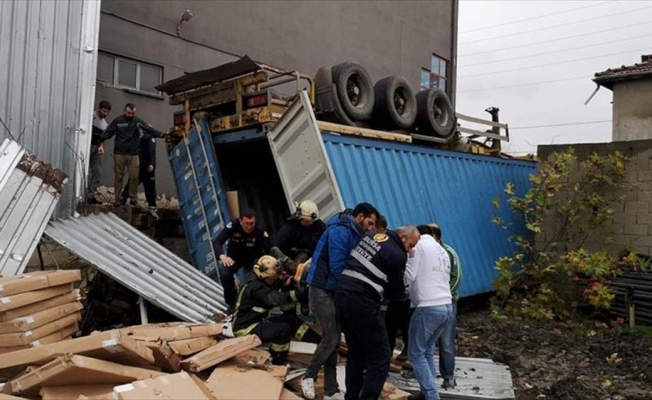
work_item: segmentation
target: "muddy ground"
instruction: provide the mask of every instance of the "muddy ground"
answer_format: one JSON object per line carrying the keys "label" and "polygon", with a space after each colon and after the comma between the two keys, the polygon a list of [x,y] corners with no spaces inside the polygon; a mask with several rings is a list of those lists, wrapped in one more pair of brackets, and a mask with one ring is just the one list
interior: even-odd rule
{"label": "muddy ground", "polygon": [[493,318],[487,307],[481,306],[476,301],[471,304],[461,303],[458,318],[458,356],[488,358],[510,365],[517,399],[527,400],[537,399],[574,400],[582,399],[611,400],[633,400],[652,399],[652,329],[646,328],[631,331],[627,328],[604,327],[602,323],[585,320],[573,327],[552,322],[540,323],[517,321]]}

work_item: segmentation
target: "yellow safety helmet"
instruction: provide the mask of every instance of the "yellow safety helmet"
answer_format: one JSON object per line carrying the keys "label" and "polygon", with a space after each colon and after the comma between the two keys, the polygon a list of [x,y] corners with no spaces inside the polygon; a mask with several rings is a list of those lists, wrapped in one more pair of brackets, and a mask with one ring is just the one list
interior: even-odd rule
{"label": "yellow safety helmet", "polygon": [[298,219],[302,219],[315,220],[319,219],[319,210],[317,206],[313,201],[309,200],[305,200],[298,204],[295,213],[295,217]]}
{"label": "yellow safety helmet", "polygon": [[253,268],[254,273],[261,279],[267,278],[278,277],[280,273],[281,267],[280,262],[275,258],[269,255],[265,255],[258,259],[255,264]]}

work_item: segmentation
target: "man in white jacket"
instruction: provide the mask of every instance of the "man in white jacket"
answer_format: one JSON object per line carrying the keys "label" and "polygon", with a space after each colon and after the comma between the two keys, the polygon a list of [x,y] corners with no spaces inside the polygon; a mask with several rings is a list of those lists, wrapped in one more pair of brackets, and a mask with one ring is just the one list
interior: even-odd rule
{"label": "man in white jacket", "polygon": [[408,260],[404,277],[406,285],[409,285],[410,299],[417,306],[410,321],[409,334],[408,357],[412,365],[415,376],[420,385],[421,395],[417,398],[424,398],[428,400],[440,400],[436,384],[436,371],[434,356],[436,343],[448,321],[452,316],[452,299],[449,282],[450,278],[450,261],[447,251],[432,237],[430,227],[421,224],[418,228],[421,235],[420,239],[414,250],[414,255]]}

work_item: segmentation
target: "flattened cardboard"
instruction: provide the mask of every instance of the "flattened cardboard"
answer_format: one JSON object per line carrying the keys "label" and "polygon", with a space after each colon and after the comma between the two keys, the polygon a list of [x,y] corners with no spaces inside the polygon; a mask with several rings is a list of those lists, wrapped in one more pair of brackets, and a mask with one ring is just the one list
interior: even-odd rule
{"label": "flattened cardboard", "polygon": [[22,346],[27,345],[41,338],[51,334],[77,322],[82,318],[78,311],[73,314],[68,315],[53,322],[44,325],[34,329],[23,332],[15,333],[0,334],[0,346],[8,347],[11,346]]}
{"label": "flattened cardboard", "polygon": [[259,365],[265,363],[271,356],[269,352],[265,350],[259,349],[252,349],[250,350],[244,351],[234,356],[231,360],[239,364],[246,364],[251,363]]}
{"label": "flattened cardboard", "polygon": [[279,399],[283,388],[283,382],[275,378],[263,370],[253,369],[246,371],[233,370],[229,368],[225,369],[217,367],[210,376],[207,382],[207,386],[213,393],[218,400],[231,400],[235,399],[260,400]]}
{"label": "flattened cardboard", "polygon": [[[304,398],[299,396],[293,392],[289,390],[284,388],[281,393],[279,400],[301,400]],[[47,400],[44,397],[43,400]],[[63,400],[65,399],[61,399],[59,400]]]}
{"label": "flattened cardboard", "polygon": [[37,395],[42,387],[54,385],[67,386],[83,384],[90,385],[101,385],[108,384],[119,385],[137,380],[155,378],[165,374],[142,368],[126,366],[112,362],[76,355],[70,354],[59,357],[35,370],[10,381],[13,394],[17,394],[30,396]]}
{"label": "flattened cardboard", "polygon": [[67,284],[29,292],[17,294],[9,296],[0,297],[0,312],[4,312],[52,298],[70,292],[74,289],[74,285],[70,283]]}
{"label": "flattened cardboard", "polygon": [[216,336],[223,333],[223,328],[222,324],[212,323],[205,324],[193,323],[169,323],[165,324],[155,324],[135,326],[120,329],[123,333],[136,339],[149,340],[153,338],[159,338],[168,341],[173,341],[189,339],[200,337]]}
{"label": "flattened cardboard", "polygon": [[130,366],[147,367],[154,363],[154,357],[152,351],[143,344],[127,337],[116,330],[112,330],[93,335],[27,349],[20,350],[13,353],[11,357],[0,357],[0,378],[11,379],[27,366],[32,365],[43,365],[64,354],[71,353],[114,362]]}
{"label": "flattened cardboard", "polygon": [[0,313],[0,322],[6,322],[24,316],[28,316],[41,311],[65,304],[83,299],[84,295],[80,289],[73,289],[71,292],[35,303]]}
{"label": "flattened cardboard", "polygon": [[114,397],[120,400],[166,399],[191,400],[213,400],[215,399],[204,383],[197,378],[182,371],[182,372],[153,379],[140,380],[133,383],[115,387],[113,391]]}
{"label": "flattened cardboard", "polygon": [[168,343],[162,340],[159,340],[155,342],[143,342],[153,353],[156,365],[166,372],[177,372],[181,371],[181,359],[180,355],[172,350]]}
{"label": "flattened cardboard", "polygon": [[191,372],[199,372],[218,364],[244,351],[257,347],[262,344],[259,338],[255,335],[249,335],[241,337],[229,339],[220,341],[215,345],[181,362],[182,368]]}
{"label": "flattened cardboard", "polygon": [[217,342],[214,338],[210,337],[199,337],[195,338],[175,341],[168,342],[169,346],[177,353],[182,356],[186,356],[191,355],[206,349],[216,344]]}
{"label": "flattened cardboard", "polygon": [[21,317],[5,322],[0,322],[0,332],[4,333],[19,332],[25,332],[39,327],[74,313],[81,310],[84,306],[78,301],[65,304],[41,311],[28,316]]}
{"label": "flattened cardboard", "polygon": [[60,330],[28,344],[24,346],[8,347],[0,347],[0,354],[2,354],[20,350],[28,348],[37,347],[42,345],[54,343],[68,339],[70,339],[72,334],[73,334],[79,330],[78,324],[75,323]]}
{"label": "flattened cardboard", "polygon": [[32,273],[28,273],[10,277],[0,278],[0,297],[3,297],[51,287],[58,286],[68,283],[76,282],[81,280],[81,275],[80,270],[60,270],[58,271],[40,271]]}
{"label": "flattened cardboard", "polygon": [[78,398],[81,395],[88,397],[96,397],[101,396],[105,398],[109,398],[113,392],[113,387],[116,386],[111,384],[109,385],[89,385],[67,386],[46,386],[41,388],[40,393],[42,400],[69,400]]}

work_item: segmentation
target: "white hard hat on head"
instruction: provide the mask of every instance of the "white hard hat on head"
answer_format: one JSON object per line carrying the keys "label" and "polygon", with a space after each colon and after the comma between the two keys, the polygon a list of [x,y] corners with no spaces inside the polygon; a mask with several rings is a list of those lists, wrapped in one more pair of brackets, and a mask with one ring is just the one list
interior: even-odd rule
{"label": "white hard hat on head", "polygon": [[313,201],[309,200],[305,200],[297,205],[297,208],[295,213],[295,217],[299,219],[304,219],[315,220],[319,219],[319,210],[317,206]]}
{"label": "white hard hat on head", "polygon": [[279,275],[281,267],[277,259],[269,255],[265,255],[258,259],[255,264],[253,268],[254,273],[261,279],[277,277]]}

